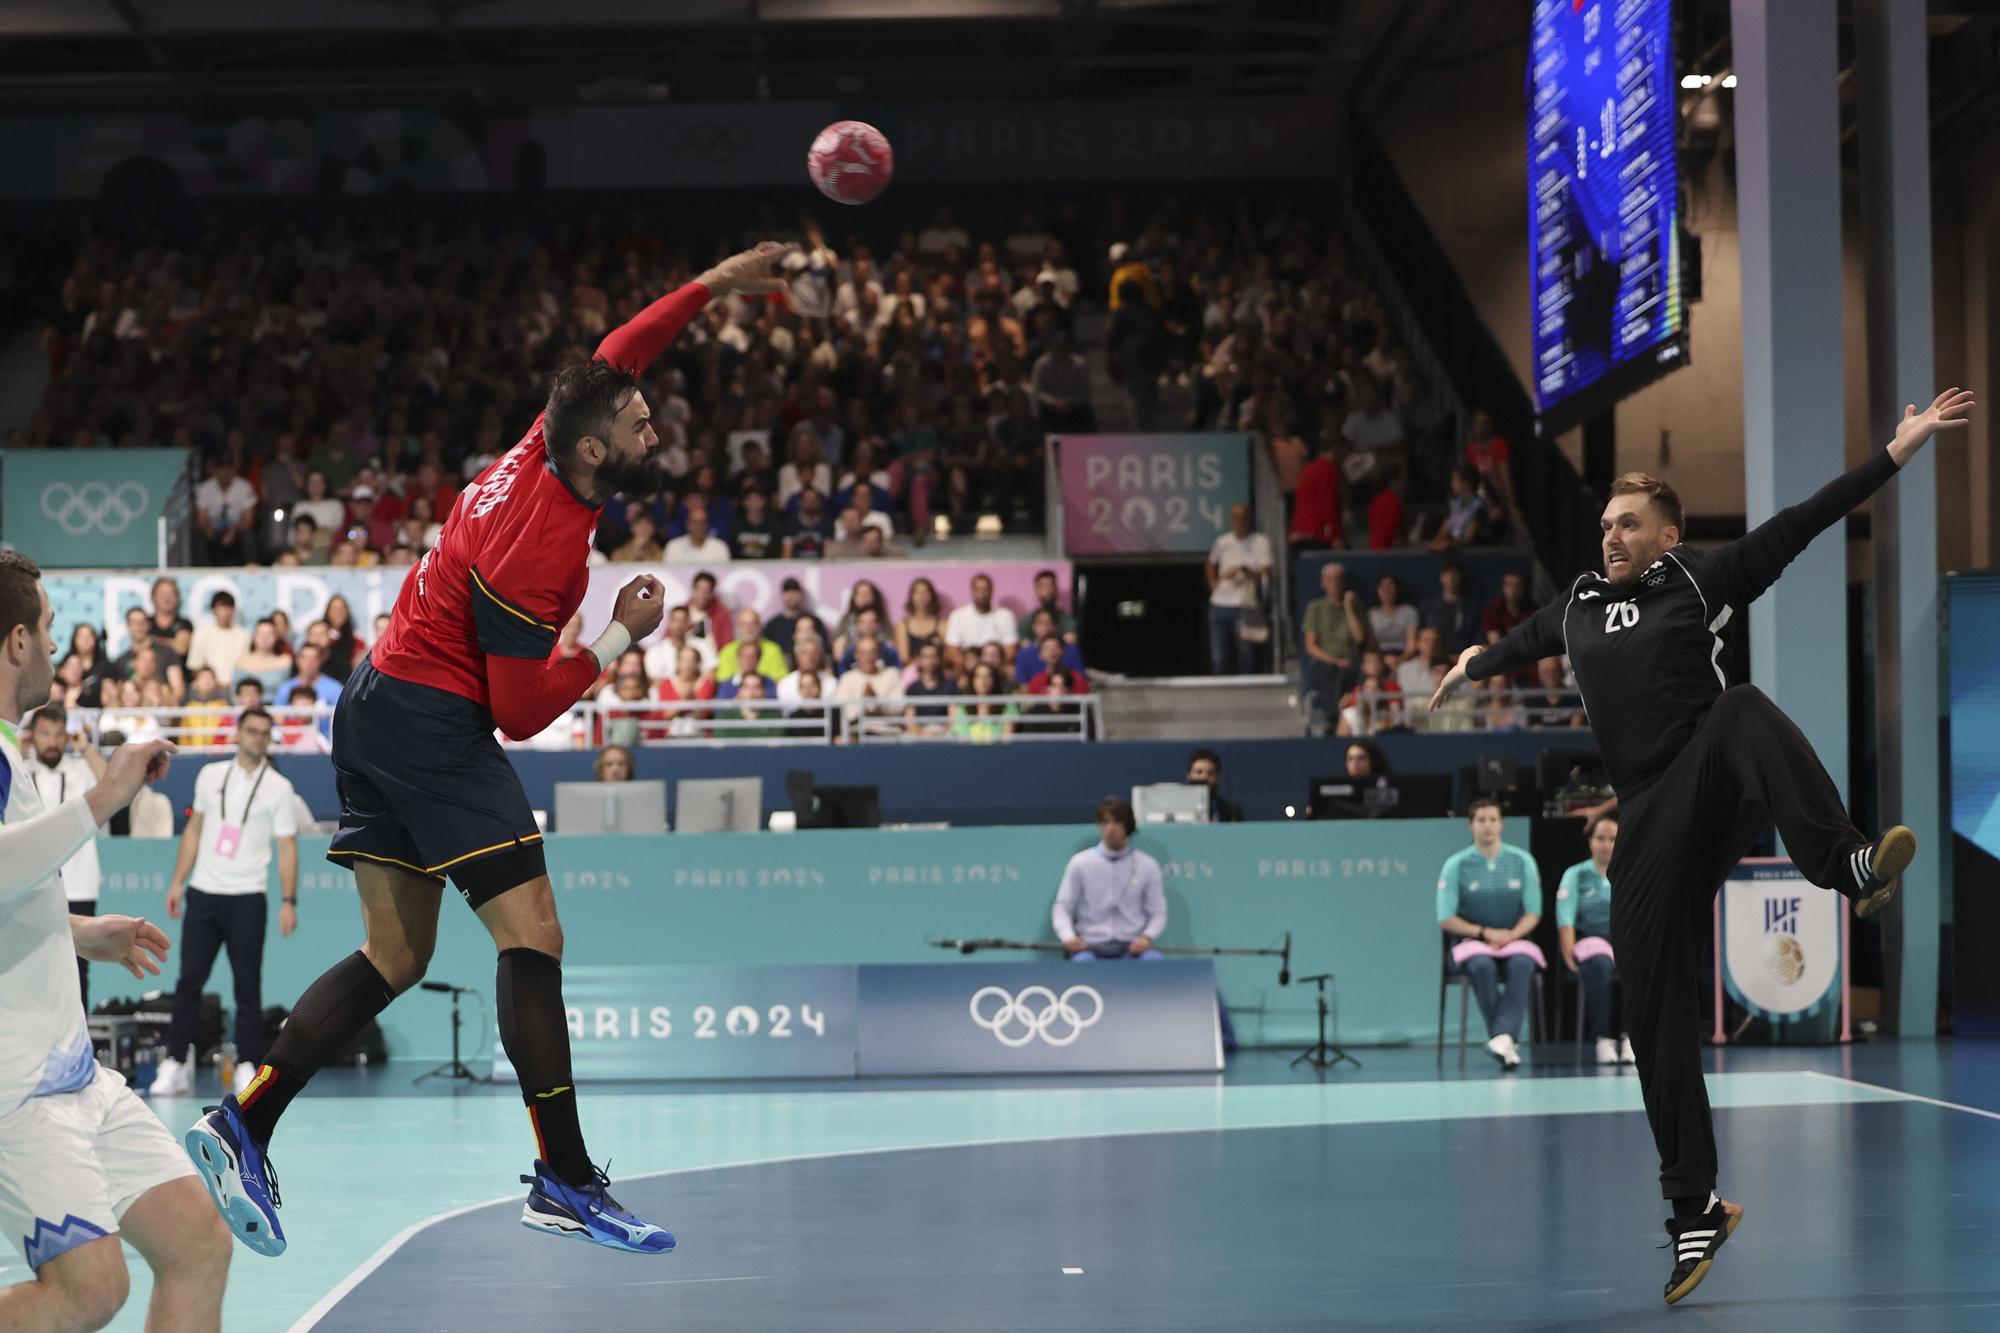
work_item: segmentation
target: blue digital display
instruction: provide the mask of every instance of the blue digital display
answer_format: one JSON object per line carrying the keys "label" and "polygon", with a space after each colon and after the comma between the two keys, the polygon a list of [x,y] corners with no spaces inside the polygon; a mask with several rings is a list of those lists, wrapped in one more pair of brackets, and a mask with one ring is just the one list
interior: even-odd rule
{"label": "blue digital display", "polygon": [[1952,830],[1992,857],[2000,858],[2000,575],[1953,575],[1948,581],[1950,804]]}
{"label": "blue digital display", "polygon": [[1686,362],[1686,317],[1680,279],[1676,80],[1673,67],[1672,0],[1535,0],[1530,52],[1528,168],[1534,376],[1543,417],[1596,411],[1641,384]]}

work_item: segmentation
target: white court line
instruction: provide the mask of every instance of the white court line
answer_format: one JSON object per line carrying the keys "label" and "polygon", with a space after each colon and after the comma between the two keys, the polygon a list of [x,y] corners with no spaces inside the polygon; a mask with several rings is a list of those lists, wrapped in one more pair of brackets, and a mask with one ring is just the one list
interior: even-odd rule
{"label": "white court line", "polygon": [[1084,1269],[1077,1267],[1065,1267],[1060,1270],[1065,1275],[1083,1275]]}
{"label": "white court line", "polygon": [[1800,1070],[1795,1072],[1826,1080],[1888,1094],[1895,1098],[1962,1112],[1994,1120],[2000,1121],[2000,1112],[1929,1097],[1894,1088],[1815,1070]]}
{"label": "white court line", "polygon": [[[1389,1116],[1349,1119],[1319,1119],[1212,1125],[1163,1129],[1112,1130],[1089,1133],[1056,1133],[1022,1137],[984,1138],[838,1150],[667,1169],[622,1178],[625,1183],[749,1167],[948,1149],[994,1146],[1014,1146],[1075,1140],[1213,1133],[1240,1130],[1366,1126],[1525,1117],[1641,1113],[1642,1107],[1595,1106],[1521,1110],[1514,1109],[1442,1116]],[[449,1210],[415,1222],[402,1229],[295,1321],[286,1333],[309,1333],[338,1303],[420,1232],[470,1213],[511,1203],[523,1197],[516,1193]],[[1881,1092],[1914,1097],[1850,1080],[1838,1080]],[[1771,1103],[1775,1105],[1813,1105],[1819,1103]],[[1789,1074],[1810,1071],[1780,1071]]]}

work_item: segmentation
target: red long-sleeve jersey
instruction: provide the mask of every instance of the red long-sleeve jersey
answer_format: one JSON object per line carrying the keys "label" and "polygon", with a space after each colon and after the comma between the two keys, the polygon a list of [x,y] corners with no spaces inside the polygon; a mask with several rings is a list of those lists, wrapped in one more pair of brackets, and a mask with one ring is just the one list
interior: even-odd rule
{"label": "red long-sleeve jersey", "polygon": [[[586,589],[588,561],[600,507],[578,493],[549,457],[540,414],[520,442],[480,474],[458,497],[438,542],[403,583],[388,627],[370,656],[374,666],[388,676],[449,691],[487,708],[504,734],[516,740],[536,735],[576,702],[604,667],[588,651],[566,660],[553,655],[560,631],[581,604]],[[643,372],[711,297],[707,287],[691,282],[657,301],[603,340],[596,355],[635,373]]]}

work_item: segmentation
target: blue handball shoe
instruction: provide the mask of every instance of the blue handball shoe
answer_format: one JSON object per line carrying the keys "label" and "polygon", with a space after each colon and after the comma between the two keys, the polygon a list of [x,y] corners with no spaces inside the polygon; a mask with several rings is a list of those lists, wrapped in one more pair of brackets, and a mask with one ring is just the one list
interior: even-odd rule
{"label": "blue handball shoe", "polygon": [[619,1205],[608,1193],[609,1179],[603,1169],[593,1167],[591,1182],[579,1188],[568,1185],[544,1163],[538,1158],[534,1163],[534,1174],[519,1178],[531,1187],[521,1218],[523,1226],[561,1236],[567,1236],[617,1250],[649,1254],[669,1252],[675,1248],[675,1237],[663,1228],[642,1222]]}
{"label": "blue handball shoe", "polygon": [[278,1184],[270,1162],[250,1132],[233,1100],[226,1100],[221,1106],[205,1108],[207,1114],[184,1134],[184,1144],[221,1215],[239,1240],[258,1254],[273,1258],[285,1252],[287,1242],[277,1216],[280,1201]]}

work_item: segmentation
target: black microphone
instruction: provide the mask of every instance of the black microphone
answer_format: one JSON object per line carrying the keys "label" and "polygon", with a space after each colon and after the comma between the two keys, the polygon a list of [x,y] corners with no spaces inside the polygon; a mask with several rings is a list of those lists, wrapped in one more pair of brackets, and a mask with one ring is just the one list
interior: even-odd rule
{"label": "black microphone", "polygon": [[462,988],[446,983],[434,981],[423,981],[418,984],[420,989],[430,992],[452,994],[468,992],[471,988]]}
{"label": "black microphone", "polygon": [[977,946],[976,942],[969,940],[964,941],[960,941],[958,945],[959,951],[964,955],[973,955],[977,950]]}
{"label": "black microphone", "polygon": [[1286,931],[1281,953],[1281,967],[1279,977],[1280,987],[1289,986],[1290,982],[1289,961],[1289,956],[1291,945],[1291,932]]}

